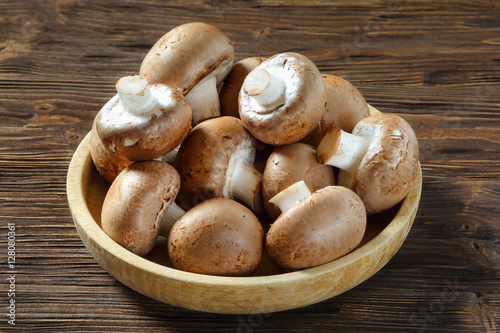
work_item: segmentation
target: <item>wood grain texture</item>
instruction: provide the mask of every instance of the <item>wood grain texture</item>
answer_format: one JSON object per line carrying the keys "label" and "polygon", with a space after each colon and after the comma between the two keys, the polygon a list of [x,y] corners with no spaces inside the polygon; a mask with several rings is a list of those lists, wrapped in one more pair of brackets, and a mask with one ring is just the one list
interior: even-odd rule
{"label": "wood grain texture", "polygon": [[[230,277],[195,275],[174,269],[167,256],[166,239],[158,239],[155,246],[149,254],[142,258],[125,249],[109,238],[100,228],[102,207],[109,185],[97,172],[90,155],[90,134],[88,134],[77,149],[70,163],[67,179],[67,194],[70,211],[81,239],[97,262],[116,279],[132,289],[157,300],[184,308],[213,313],[232,314],[261,314],[299,308],[325,300],[347,291],[360,284],[377,272],[389,261],[401,246],[411,228],[417,212],[422,189],[422,176],[420,168],[406,197],[401,204],[379,215],[369,216],[367,229],[359,246],[347,255],[324,265],[296,272],[284,274],[265,257],[253,277]],[[378,114],[378,110],[371,110],[373,114]]]}
{"label": "wood grain texture", "polygon": [[[0,331],[13,329],[7,323],[7,223],[16,224],[16,329],[25,332],[201,332],[298,332],[302,331],[403,332],[497,332],[500,328],[499,220],[500,210],[500,4],[495,0],[466,1],[309,1],[118,1],[96,2],[84,1],[2,0],[0,6],[0,252],[2,256],[0,305],[3,310]],[[404,245],[388,264],[370,279],[345,294],[304,308],[256,316],[214,315],[186,310],[159,303],[126,288],[105,272],[88,253],[79,237],[70,216],[65,191],[66,174],[72,154],[89,129],[96,112],[114,93],[114,84],[119,77],[138,72],[141,60],[156,40],[174,26],[191,21],[203,21],[221,28],[234,43],[237,60],[250,56],[268,56],[285,51],[301,52],[315,62],[322,72],[339,75],[353,83],[378,110],[400,114],[413,126],[419,140],[423,175],[422,199],[417,217]]]}

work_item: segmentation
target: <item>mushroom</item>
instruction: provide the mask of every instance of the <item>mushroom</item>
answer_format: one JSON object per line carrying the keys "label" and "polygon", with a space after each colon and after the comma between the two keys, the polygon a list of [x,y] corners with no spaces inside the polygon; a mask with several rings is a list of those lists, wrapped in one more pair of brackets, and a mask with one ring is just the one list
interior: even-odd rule
{"label": "mushroom", "polygon": [[145,76],[150,83],[162,83],[178,89],[185,95],[191,106],[193,114],[193,125],[206,119],[220,116],[219,98],[217,88],[223,81],[230,71],[234,60],[234,49],[232,44],[224,33],[215,27],[208,24],[197,22],[182,24],[168,32],[157,41],[144,58],[140,70],[140,75]]}
{"label": "mushroom", "polygon": [[266,58],[260,57],[248,57],[250,58],[245,58],[234,64],[229,74],[224,81],[219,94],[221,115],[226,116],[231,116],[239,118],[238,101],[239,93],[244,80],[249,73],[256,67],[266,60]]}
{"label": "mushroom", "polygon": [[262,259],[264,243],[264,232],[258,219],[248,208],[233,200],[225,198],[213,198],[200,203],[180,217],[171,229],[168,240],[168,254],[175,268],[195,273],[214,275],[235,276],[251,275],[257,268]]}
{"label": "mushroom", "polygon": [[167,163],[168,163],[174,166],[176,157],[179,149],[180,147],[180,145],[179,145],[171,151],[164,155],[156,159]]}
{"label": "mushroom", "polygon": [[191,127],[191,112],[190,107],[183,95],[163,84],[157,84],[149,85],[146,79],[137,75],[120,78],[116,84],[117,94],[104,105],[95,118],[95,129],[104,147],[119,158],[132,161],[141,161],[157,158],[169,152],[179,145],[187,134]]}
{"label": "mushroom", "polygon": [[186,208],[192,207],[201,201],[211,198],[221,197],[228,198],[237,198],[246,204],[257,213],[261,210],[261,200],[260,189],[262,174],[253,165],[255,157],[255,140],[244,128],[240,119],[228,116],[224,116],[207,120],[195,126],[189,133],[179,149],[175,163],[176,168],[180,174],[182,185],[179,195],[179,203]]}
{"label": "mushroom", "polygon": [[342,78],[331,74],[322,74],[326,89],[327,101],[326,108],[319,123],[303,141],[317,147],[323,136],[333,127],[338,127],[345,131],[350,133],[358,122],[364,118],[370,116],[370,110],[364,97],[354,85]]}
{"label": "mushroom", "polygon": [[127,249],[138,255],[143,256],[151,251],[159,234],[167,238],[171,227],[177,218],[185,212],[175,204],[175,199],[180,187],[180,178],[174,167],[164,162],[154,160],[134,163],[122,171],[111,185],[104,199],[101,216],[101,226],[104,232],[115,241]]}
{"label": "mushroom", "polygon": [[263,62],[249,73],[245,79],[239,95],[239,113],[244,125],[254,137],[266,143],[274,145],[281,145],[293,143],[303,138],[316,126],[324,112],[326,102],[325,85],[320,73],[314,63],[303,55],[290,52],[285,52],[274,56]]}
{"label": "mushroom", "polygon": [[112,183],[120,172],[128,166],[134,162],[121,158],[106,148],[102,143],[99,137],[95,128],[95,120],[94,120],[92,128],[90,135],[90,151],[92,160],[98,171],[109,183]]}
{"label": "mushroom", "polygon": [[268,201],[273,197],[286,188],[299,181],[303,180],[311,192],[313,192],[327,186],[335,185],[335,176],[333,168],[331,166],[320,164],[317,159],[315,148],[304,143],[297,142],[292,144],[283,146],[277,146],[268,158],[263,174],[262,183],[262,197],[265,210],[273,220],[277,218],[281,212],[278,207]]}
{"label": "mushroom", "polygon": [[379,213],[392,207],[402,200],[408,192],[417,174],[419,154],[417,138],[411,126],[401,117],[393,114],[380,114],[365,118],[358,123],[351,134],[344,131],[339,128],[333,128],[325,136],[320,143],[317,150],[318,162],[328,164],[339,168],[338,185],[346,186],[355,191],[362,199],[369,215]]}
{"label": "mushroom", "polygon": [[282,209],[282,213],[271,226],[266,236],[266,251],[272,261],[280,268],[287,270],[298,270],[317,266],[334,260],[348,253],[360,244],[365,232],[367,218],[365,208],[362,201],[354,192],[347,188],[338,186],[329,186],[311,193],[302,180],[284,190],[270,200]]}

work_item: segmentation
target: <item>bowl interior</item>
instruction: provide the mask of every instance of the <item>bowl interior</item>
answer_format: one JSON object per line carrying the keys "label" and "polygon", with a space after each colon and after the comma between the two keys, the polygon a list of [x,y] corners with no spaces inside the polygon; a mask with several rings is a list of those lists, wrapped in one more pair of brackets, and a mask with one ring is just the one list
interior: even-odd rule
{"label": "bowl interior", "polygon": [[[102,204],[110,185],[98,172],[92,162],[87,159],[90,163],[84,168],[88,173],[88,181],[82,184],[82,189],[85,194],[84,196],[85,204],[95,222],[100,228]],[[383,231],[396,216],[401,206],[401,203],[380,214],[373,215],[368,217],[366,233],[357,248],[361,247],[368,243]],[[167,238],[159,236],[154,248],[149,254],[144,257],[145,259],[168,267],[173,267],[167,255]],[[265,255],[258,269],[253,276],[264,276],[285,273],[273,264],[266,255]],[[269,224],[265,217],[262,217],[264,230],[267,231]]]}
{"label": "bowl interior", "polygon": [[[90,155],[90,132],[80,144],[73,157],[68,171],[67,192],[70,210],[80,237],[89,251],[100,265],[115,278],[129,287],[147,296],[166,303],[190,309],[209,312],[241,314],[273,312],[295,308],[311,304],[333,297],[354,287],[373,275],[389,261],[403,243],[410,229],[417,212],[421,192],[422,178],[420,165],[418,171],[417,178],[405,199],[399,204],[386,212],[369,217],[364,238],[357,248],[343,257],[326,264],[296,272],[282,272],[265,255],[256,273],[251,277],[218,277],[185,272],[172,268],[167,253],[167,240],[160,236],[152,251],[144,258],[129,252],[111,239],[100,229],[102,204],[110,184],[97,172]],[[263,222],[264,229],[268,228],[268,222]]]}

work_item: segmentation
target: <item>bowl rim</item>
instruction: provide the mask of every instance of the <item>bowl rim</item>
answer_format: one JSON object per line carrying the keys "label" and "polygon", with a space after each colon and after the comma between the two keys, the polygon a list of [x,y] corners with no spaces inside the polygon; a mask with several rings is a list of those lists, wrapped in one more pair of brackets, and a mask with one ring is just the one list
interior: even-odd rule
{"label": "bowl rim", "polygon": [[[395,250],[393,254],[378,263],[372,273],[362,279],[357,283],[328,297],[304,304],[311,304],[335,296],[352,288],[366,280],[379,270],[388,262],[401,246],[410,230],[416,215],[421,194],[422,178],[421,166],[419,162],[417,176],[408,194],[403,200],[397,214],[382,231],[366,243],[349,253],[331,262],[303,270],[269,275],[257,276],[235,277],[205,275],[183,271],[154,262],[130,252],[111,239],[98,225],[87,206],[83,185],[83,174],[88,163],[92,163],[90,152],[90,131],[80,143],[72,158],[68,169],[66,189],[69,206],[74,223],[81,238],[83,233],[103,250],[113,256],[148,273],[169,279],[181,281],[186,283],[207,286],[261,288],[265,285],[269,287],[297,283],[311,276],[325,276],[336,270],[343,268],[368,256],[378,251],[382,251],[387,246],[387,242],[397,234],[401,234],[399,244],[394,244]],[[88,248],[88,244],[84,241],[84,245]]]}

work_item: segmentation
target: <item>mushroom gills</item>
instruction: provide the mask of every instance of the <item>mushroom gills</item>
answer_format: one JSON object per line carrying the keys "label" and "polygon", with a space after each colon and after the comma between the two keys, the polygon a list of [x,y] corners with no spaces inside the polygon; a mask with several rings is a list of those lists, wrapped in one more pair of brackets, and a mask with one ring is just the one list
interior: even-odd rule
{"label": "mushroom gills", "polygon": [[311,193],[305,182],[301,180],[301,181],[297,182],[283,190],[270,199],[269,201],[275,205],[280,208],[281,212],[283,212],[288,208],[294,204],[302,200],[311,194]]}

